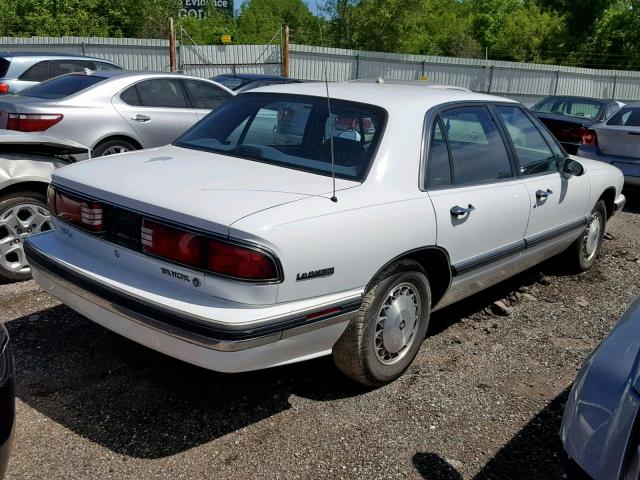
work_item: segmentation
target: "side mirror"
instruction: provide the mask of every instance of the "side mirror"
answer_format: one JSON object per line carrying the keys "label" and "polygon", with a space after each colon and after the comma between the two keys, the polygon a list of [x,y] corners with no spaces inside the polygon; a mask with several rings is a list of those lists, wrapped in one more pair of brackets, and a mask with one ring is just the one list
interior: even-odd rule
{"label": "side mirror", "polygon": [[563,167],[563,172],[570,175],[575,176],[580,176],[584,174],[584,168],[581,163],[577,161],[570,158],[566,158],[564,162]]}

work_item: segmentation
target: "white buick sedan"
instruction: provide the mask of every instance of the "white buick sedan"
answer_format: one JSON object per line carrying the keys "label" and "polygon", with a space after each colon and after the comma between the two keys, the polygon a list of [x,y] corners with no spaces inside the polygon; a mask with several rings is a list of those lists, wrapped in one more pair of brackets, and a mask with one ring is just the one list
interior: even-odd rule
{"label": "white buick sedan", "polygon": [[55,230],[30,237],[24,246],[36,280],[47,291],[88,318],[132,340],[195,365],[224,372],[238,372],[276,366],[330,354],[344,374],[367,385],[383,385],[399,377],[412,362],[426,334],[431,313],[560,253],[578,270],[589,270],[599,253],[608,219],[624,204],[622,173],[611,165],[568,156],[549,132],[516,101],[458,90],[378,83],[331,84],[328,98],[324,83],[306,83],[263,88],[241,94],[197,124],[170,146],[82,162],[56,171],[47,197]]}

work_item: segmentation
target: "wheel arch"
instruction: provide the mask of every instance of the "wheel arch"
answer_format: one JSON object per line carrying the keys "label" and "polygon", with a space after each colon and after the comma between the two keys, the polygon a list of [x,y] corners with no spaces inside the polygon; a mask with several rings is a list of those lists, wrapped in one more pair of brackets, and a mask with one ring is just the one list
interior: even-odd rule
{"label": "wheel arch", "polygon": [[401,260],[413,260],[419,263],[424,269],[430,284],[432,297],[432,309],[442,299],[449,288],[453,277],[449,255],[447,251],[443,248],[438,246],[427,246],[408,251],[397,256],[387,262],[379,269],[376,272],[367,285],[365,291],[370,289],[374,281],[378,278],[380,274],[392,264]]}
{"label": "wheel arch", "polygon": [[40,193],[46,197],[49,182],[41,180],[27,180],[25,181],[20,181],[12,183],[0,189],[0,199],[6,196],[13,194],[20,193],[24,192],[25,193],[33,192]]}
{"label": "wheel arch", "polygon": [[100,145],[106,142],[114,140],[121,139],[129,142],[135,145],[139,150],[144,148],[139,140],[129,135],[125,134],[109,134],[96,142],[92,147],[92,151],[96,149]]}
{"label": "wheel arch", "polygon": [[598,200],[603,200],[605,204],[607,213],[607,219],[613,215],[615,207],[615,203],[616,191],[615,187],[607,187],[601,195]]}

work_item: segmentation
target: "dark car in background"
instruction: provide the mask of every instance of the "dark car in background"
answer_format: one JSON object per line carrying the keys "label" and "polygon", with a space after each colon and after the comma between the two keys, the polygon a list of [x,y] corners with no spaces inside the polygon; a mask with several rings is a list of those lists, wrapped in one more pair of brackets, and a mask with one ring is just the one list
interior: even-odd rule
{"label": "dark car in background", "polygon": [[537,103],[529,109],[538,119],[542,121],[560,142],[568,153],[576,154],[584,132],[594,124],[605,120],[617,112],[623,104],[613,100],[605,100],[574,96],[548,96]]}
{"label": "dark car in background", "polygon": [[640,191],[640,102],[628,104],[603,123],[595,124],[582,135],[582,143],[578,150],[578,155],[582,157],[602,161],[617,167],[623,172],[625,180],[625,187]]}
{"label": "dark car in background", "polygon": [[91,57],[68,54],[59,54],[48,52],[0,52],[0,95],[14,93],[55,77],[76,72],[83,72],[88,69],[93,71],[100,70],[122,70],[121,66],[105,60]]}
{"label": "dark car in background", "polygon": [[236,93],[240,93],[244,91],[264,86],[273,85],[292,83],[299,83],[304,82],[301,80],[282,76],[258,74],[224,74],[209,78],[212,80],[232,90]]}
{"label": "dark car in background", "polygon": [[15,417],[15,368],[8,335],[6,328],[3,324],[0,324],[0,479],[4,478],[8,463],[14,431]]}

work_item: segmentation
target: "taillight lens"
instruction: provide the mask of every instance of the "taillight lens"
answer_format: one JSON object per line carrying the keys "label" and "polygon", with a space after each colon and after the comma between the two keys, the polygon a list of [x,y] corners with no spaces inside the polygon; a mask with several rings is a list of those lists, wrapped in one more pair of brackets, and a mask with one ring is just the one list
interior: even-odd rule
{"label": "taillight lens", "polygon": [[581,140],[582,144],[585,145],[589,145],[596,146],[597,144],[597,135],[594,129],[585,129],[582,135]]}
{"label": "taillight lens", "polygon": [[277,278],[277,271],[272,259],[268,256],[258,251],[227,243],[215,240],[209,240],[207,252],[207,269],[215,273],[237,278],[251,280],[268,280]]}
{"label": "taillight lens", "polygon": [[51,213],[61,220],[65,221],[86,230],[94,232],[100,232],[104,231],[103,218],[103,206],[100,202],[89,201],[58,192],[50,188],[48,194],[48,206]]}
{"label": "taillight lens", "polygon": [[212,239],[146,219],[142,222],[141,237],[142,250],[146,253],[185,265],[209,271],[218,274],[238,279],[259,281],[276,280],[278,276],[277,268],[271,257],[258,251],[217,240]]}
{"label": "taillight lens", "polygon": [[9,93],[9,85],[5,83],[0,83],[0,94],[5,94]]}
{"label": "taillight lens", "polygon": [[142,250],[146,253],[165,258],[186,265],[196,267],[202,267],[203,261],[203,256],[204,238],[200,236],[167,226],[145,219],[142,224],[141,237]]}
{"label": "taillight lens", "polygon": [[38,132],[45,131],[62,120],[63,116],[62,114],[25,114],[9,113],[6,129],[27,132]]}

